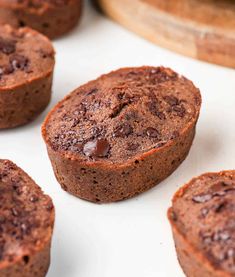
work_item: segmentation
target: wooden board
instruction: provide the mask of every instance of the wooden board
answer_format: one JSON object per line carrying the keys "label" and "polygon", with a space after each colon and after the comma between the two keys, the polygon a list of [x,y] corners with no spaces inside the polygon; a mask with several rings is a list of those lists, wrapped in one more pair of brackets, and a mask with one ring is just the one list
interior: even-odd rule
{"label": "wooden board", "polygon": [[217,64],[229,67],[235,68],[235,0],[96,0],[101,9],[112,18],[129,29],[141,35],[151,41],[161,46],[191,57]]}

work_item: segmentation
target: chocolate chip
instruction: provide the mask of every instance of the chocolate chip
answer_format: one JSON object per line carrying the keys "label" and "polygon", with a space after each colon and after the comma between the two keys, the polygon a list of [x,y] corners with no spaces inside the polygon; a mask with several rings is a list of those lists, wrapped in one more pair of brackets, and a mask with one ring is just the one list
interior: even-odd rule
{"label": "chocolate chip", "polygon": [[38,201],[39,199],[37,195],[33,195],[30,197],[30,201],[33,202],[33,203]]}
{"label": "chocolate chip", "polygon": [[160,119],[162,120],[166,119],[166,117],[164,113],[160,111],[159,110],[158,105],[158,101],[155,95],[151,94],[150,97],[151,101],[146,104],[146,105],[151,113],[156,116]]}
{"label": "chocolate chip", "polygon": [[14,53],[16,49],[15,44],[15,42],[5,39],[4,40],[1,36],[0,39],[0,51],[3,53],[8,55]]}
{"label": "chocolate chip", "polygon": [[155,105],[157,105],[155,101],[150,101],[152,102],[148,102],[146,105],[150,112],[154,115],[156,115],[156,113],[158,110],[157,111],[157,106]]}
{"label": "chocolate chip", "polygon": [[14,70],[25,70],[27,68],[29,61],[25,56],[16,54],[10,57],[10,63],[12,66]]}
{"label": "chocolate chip", "polygon": [[165,99],[164,100],[171,106],[179,105],[180,102],[178,101],[180,100],[173,96],[167,96],[163,98]]}
{"label": "chocolate chip", "polygon": [[212,199],[212,195],[210,194],[202,194],[194,196],[193,196],[192,200],[197,203],[204,203]]}
{"label": "chocolate chip", "polygon": [[83,152],[86,156],[91,157],[105,157],[108,155],[110,148],[110,146],[107,140],[105,139],[95,139],[97,140],[89,141],[85,144],[83,148]]}
{"label": "chocolate chip", "polygon": [[124,99],[125,93],[126,92],[121,92],[117,94],[117,98],[120,100]]}
{"label": "chocolate chip", "polygon": [[72,128],[77,126],[79,124],[80,120],[81,119],[75,118],[73,119],[72,120],[72,125],[71,126]]}
{"label": "chocolate chip", "polygon": [[156,111],[156,115],[159,119],[163,120],[167,118],[166,117],[164,113],[159,111]]}
{"label": "chocolate chip", "polygon": [[175,113],[176,111],[177,116],[182,117],[184,117],[186,112],[186,111],[183,105],[179,106],[173,106],[172,109]]}
{"label": "chocolate chip", "polygon": [[225,202],[221,202],[223,203],[219,203],[215,205],[214,210],[216,213],[220,213],[225,207],[227,203]]}
{"label": "chocolate chip", "polygon": [[133,133],[133,129],[131,125],[129,123],[125,123],[120,125],[114,130],[113,136],[115,137],[119,137],[123,138],[128,136]]}
{"label": "chocolate chip", "polygon": [[153,138],[158,138],[160,134],[157,129],[156,129],[152,127],[148,127],[145,132],[148,137]]}

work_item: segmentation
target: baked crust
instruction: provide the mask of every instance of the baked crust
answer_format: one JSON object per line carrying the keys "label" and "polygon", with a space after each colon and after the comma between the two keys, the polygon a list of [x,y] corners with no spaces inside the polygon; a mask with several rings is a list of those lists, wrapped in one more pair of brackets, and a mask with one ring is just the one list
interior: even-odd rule
{"label": "baked crust", "polygon": [[39,187],[35,183],[26,173],[9,160],[0,160],[0,198],[1,202],[0,211],[0,277],[30,277],[39,276],[44,277],[48,269],[50,262],[50,247],[55,215],[54,208],[51,198],[43,193]]}
{"label": "baked crust", "polygon": [[76,26],[80,17],[82,8],[82,0],[25,0],[19,1],[15,0],[11,1],[5,0],[0,0],[0,24],[9,24],[16,28],[21,27],[28,26],[44,34],[50,38],[55,38],[60,36],[68,32]]}
{"label": "baked crust", "polygon": [[188,277],[194,277],[198,276],[203,277],[227,277],[234,276],[235,272],[234,247],[235,247],[234,230],[234,202],[235,180],[235,170],[231,171],[224,171],[216,173],[207,173],[193,179],[177,191],[172,200],[172,206],[168,211],[168,217],[171,224],[177,253],[180,264]]}
{"label": "baked crust", "polygon": [[44,36],[29,28],[25,28],[15,29],[8,25],[0,26],[0,129],[10,128],[25,124],[33,119],[45,109],[50,100],[54,66],[55,62],[54,55],[54,50],[50,41]]}

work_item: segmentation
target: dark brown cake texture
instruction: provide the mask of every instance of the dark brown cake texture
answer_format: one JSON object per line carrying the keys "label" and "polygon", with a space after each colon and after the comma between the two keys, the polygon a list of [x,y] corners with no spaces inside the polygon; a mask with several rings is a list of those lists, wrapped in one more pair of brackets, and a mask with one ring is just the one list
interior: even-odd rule
{"label": "dark brown cake texture", "polygon": [[51,97],[51,92],[54,64],[54,51],[51,42],[44,36],[28,28],[14,29],[8,25],[0,26],[0,129],[10,128],[25,124],[33,119],[45,109],[49,102]]}
{"label": "dark brown cake texture", "polygon": [[178,258],[181,265],[187,277],[230,277],[235,276],[235,171],[224,171],[217,173],[208,173],[193,179],[179,190],[174,196],[172,206],[167,213],[172,227]]}
{"label": "dark brown cake texture", "polygon": [[23,27],[28,26],[42,33],[51,38],[55,38],[64,34],[71,30],[77,23],[80,17],[81,13],[81,8],[82,0],[10,0],[0,0],[0,24],[9,24],[15,27]]}
{"label": "dark brown cake texture", "polygon": [[200,91],[190,81],[167,68],[159,67],[141,67],[139,68],[125,68],[114,71],[84,85],[74,91],[63,100],[49,113],[42,127],[42,132],[54,170],[56,176],[63,189],[81,198],[95,202],[111,202],[128,198],[147,190],[163,180],[175,170],[187,155],[193,140],[201,103]]}
{"label": "dark brown cake texture", "polygon": [[0,160],[0,277],[44,277],[48,269],[50,262],[50,249],[55,215],[53,203],[49,196],[45,195],[42,191],[26,173],[9,160]]}

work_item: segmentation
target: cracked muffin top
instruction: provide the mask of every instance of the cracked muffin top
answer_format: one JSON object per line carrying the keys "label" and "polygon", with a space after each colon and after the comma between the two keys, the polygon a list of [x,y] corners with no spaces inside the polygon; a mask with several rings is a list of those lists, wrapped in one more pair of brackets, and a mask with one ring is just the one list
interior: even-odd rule
{"label": "cracked muffin top", "polygon": [[0,89],[2,88],[16,86],[23,84],[30,81],[30,80],[39,78],[45,75],[45,76],[53,70],[54,64],[54,51],[52,45],[48,39],[39,33],[28,28],[14,29],[7,25],[5,26],[0,26]]}
{"label": "cracked muffin top", "polygon": [[137,68],[126,68],[117,70],[103,76],[80,87],[70,94],[55,107],[49,115],[44,125],[44,137],[54,151],[66,152],[76,156],[76,158],[83,160],[107,160],[111,162],[121,162],[129,159],[153,149],[157,149],[163,146],[171,140],[175,139],[187,128],[188,124],[195,123],[198,117],[201,103],[201,98],[199,90],[194,86],[192,82],[174,72],[170,69],[161,67],[141,67]]}
{"label": "cracked muffin top", "polygon": [[225,171],[217,173],[208,173],[194,179],[177,192],[173,200],[173,204],[170,210],[170,216],[177,228],[187,241],[203,254],[210,262],[214,268],[224,270],[229,273],[229,276],[234,276],[235,272],[235,193],[235,171]]}
{"label": "cracked muffin top", "polygon": [[53,204],[49,196],[45,195],[29,176],[9,160],[0,160],[0,267],[7,263],[14,262],[16,258],[25,260],[29,259],[28,255],[33,252],[50,239],[51,234],[54,222],[54,209]]}

